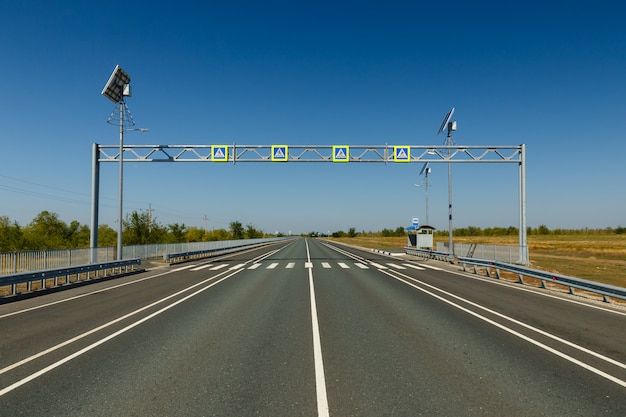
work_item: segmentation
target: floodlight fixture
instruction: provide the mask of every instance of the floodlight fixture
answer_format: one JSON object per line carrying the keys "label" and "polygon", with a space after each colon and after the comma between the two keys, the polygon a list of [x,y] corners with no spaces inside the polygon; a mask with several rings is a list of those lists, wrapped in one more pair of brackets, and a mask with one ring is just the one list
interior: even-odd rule
{"label": "floodlight fixture", "polygon": [[103,95],[113,102],[118,103],[123,100],[123,97],[127,96],[131,96],[130,77],[118,64],[114,70],[101,93]]}

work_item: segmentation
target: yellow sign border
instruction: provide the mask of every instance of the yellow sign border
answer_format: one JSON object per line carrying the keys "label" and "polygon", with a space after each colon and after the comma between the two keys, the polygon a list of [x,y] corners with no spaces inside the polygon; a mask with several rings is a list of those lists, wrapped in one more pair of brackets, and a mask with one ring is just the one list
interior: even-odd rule
{"label": "yellow sign border", "polygon": [[[211,161],[216,162],[228,162],[228,145],[212,145],[211,148]],[[215,155],[215,150],[217,149],[223,149],[224,151],[224,157],[222,158],[216,158]]]}
{"label": "yellow sign border", "polygon": [[[286,145],[272,145],[271,150],[271,161],[276,162],[287,162],[288,160],[288,146]],[[285,153],[284,157],[275,157],[275,150],[278,148],[284,148],[285,152]]]}
{"label": "yellow sign border", "polygon": [[[394,162],[410,162],[410,146],[394,146],[394,150],[393,157]],[[406,150],[407,156],[406,158],[398,158],[397,156],[400,149]]]}
{"label": "yellow sign border", "polygon": [[[343,145],[332,146],[332,162],[349,162],[349,146]],[[336,150],[339,148],[345,148],[345,158],[336,158]]]}

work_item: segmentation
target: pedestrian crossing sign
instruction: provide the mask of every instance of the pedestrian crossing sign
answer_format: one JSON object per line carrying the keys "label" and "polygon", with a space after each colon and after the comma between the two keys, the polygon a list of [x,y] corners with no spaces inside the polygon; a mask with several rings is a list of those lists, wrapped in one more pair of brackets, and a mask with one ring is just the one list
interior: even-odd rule
{"label": "pedestrian crossing sign", "polygon": [[228,146],[224,145],[212,145],[211,148],[211,160],[214,162],[227,162],[228,160]]}
{"label": "pedestrian crossing sign", "polygon": [[333,146],[332,149],[332,161],[335,162],[349,162],[349,147],[347,146]]}
{"label": "pedestrian crossing sign", "polygon": [[271,160],[273,161],[284,162],[288,161],[288,146],[286,145],[272,145],[271,150]]}
{"label": "pedestrian crossing sign", "polygon": [[408,146],[394,146],[394,162],[410,162],[410,147]]}

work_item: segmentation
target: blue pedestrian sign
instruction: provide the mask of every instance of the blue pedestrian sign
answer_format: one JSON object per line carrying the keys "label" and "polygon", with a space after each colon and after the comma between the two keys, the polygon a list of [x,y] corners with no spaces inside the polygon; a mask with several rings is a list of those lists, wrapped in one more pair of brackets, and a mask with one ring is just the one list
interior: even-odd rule
{"label": "blue pedestrian sign", "polygon": [[332,161],[335,162],[349,162],[349,147],[347,146],[333,146],[332,149]]}
{"label": "blue pedestrian sign", "polygon": [[394,146],[394,152],[393,159],[394,157],[394,162],[410,162],[410,147],[408,146]]}
{"label": "blue pedestrian sign", "polygon": [[288,146],[286,145],[272,145],[271,155],[271,159],[272,161],[276,161],[283,162],[288,161]]}
{"label": "blue pedestrian sign", "polygon": [[212,145],[211,148],[211,160],[215,162],[227,162],[228,160],[228,146],[226,145]]}

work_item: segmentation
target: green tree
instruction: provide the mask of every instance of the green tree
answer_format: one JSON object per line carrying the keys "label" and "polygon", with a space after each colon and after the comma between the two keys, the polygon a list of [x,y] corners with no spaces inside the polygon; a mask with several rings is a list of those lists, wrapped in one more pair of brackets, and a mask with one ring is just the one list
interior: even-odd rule
{"label": "green tree", "polygon": [[348,233],[348,237],[353,238],[357,236],[356,229],[353,227],[349,229]]}
{"label": "green tree", "polygon": [[230,234],[232,239],[244,239],[244,229],[242,223],[238,221],[233,221],[229,223],[230,229]]}
{"label": "green tree", "polygon": [[11,223],[10,219],[6,216],[0,216],[0,252],[16,251],[24,249],[24,236],[21,227],[15,222]]}
{"label": "green tree", "polygon": [[247,224],[245,234],[248,239],[253,239],[262,238],[264,235],[263,231],[258,230],[251,224]]}
{"label": "green tree", "polygon": [[67,234],[68,228],[66,224],[58,218],[58,214],[46,211],[42,211],[33,219],[29,225],[25,227],[24,232],[27,247],[31,250],[59,249],[71,246],[67,240]]}
{"label": "green tree", "polygon": [[183,224],[174,223],[176,224],[168,224],[169,231],[168,236],[169,234],[169,241],[175,243],[185,242],[187,227]]}
{"label": "green tree", "polygon": [[167,230],[162,226],[148,213],[143,211],[141,212],[134,211],[129,213],[124,221],[123,242],[126,245],[141,244],[164,243],[167,238]]}
{"label": "green tree", "polygon": [[189,242],[199,242],[204,241],[207,234],[204,230],[193,226],[188,228],[185,231],[184,241]]}
{"label": "green tree", "polygon": [[104,225],[99,225],[98,230],[98,247],[111,247],[116,246],[117,242],[117,232],[110,227],[106,224],[102,224]]}

